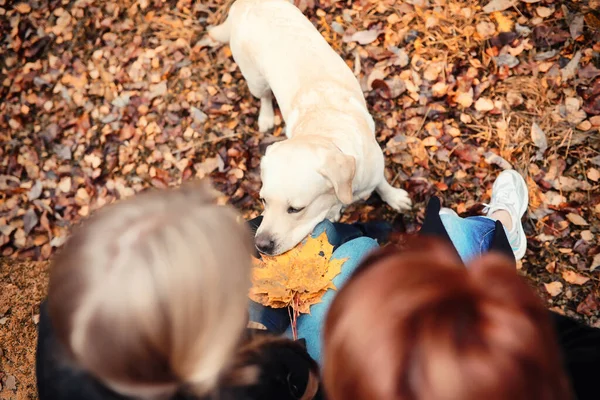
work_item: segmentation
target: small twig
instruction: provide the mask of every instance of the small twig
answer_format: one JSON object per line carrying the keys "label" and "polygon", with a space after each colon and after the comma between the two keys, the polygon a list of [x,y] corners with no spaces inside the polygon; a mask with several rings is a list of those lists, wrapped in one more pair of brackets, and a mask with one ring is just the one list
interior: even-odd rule
{"label": "small twig", "polygon": [[424,116],[418,129],[415,134],[415,136],[419,137],[418,136],[422,130],[429,114],[432,108],[428,107]]}
{"label": "small twig", "polygon": [[568,139],[566,153],[565,155],[565,159],[567,159],[569,155],[571,144],[573,133],[573,129],[569,129]]}
{"label": "small twig", "polygon": [[189,145],[181,149],[173,151],[172,154],[173,155],[178,155],[178,154],[186,152],[192,149],[193,149],[194,146],[193,145]]}
{"label": "small twig", "polygon": [[198,20],[197,22],[193,15],[189,14],[186,14],[178,11],[174,11],[170,10],[171,11],[166,11],[166,13],[171,15],[183,18],[187,20],[193,20],[191,21],[195,24],[200,24]]}
{"label": "small twig", "polygon": [[210,143],[215,143],[219,142],[223,140],[234,138],[238,138],[244,135],[244,133],[242,132],[237,132],[239,133],[235,133],[228,135],[211,139],[206,139],[196,144],[198,145],[202,145]]}
{"label": "small twig", "polygon": [[292,300],[292,304],[288,305],[288,315],[290,319],[290,323],[292,330],[293,341],[298,339],[297,323],[297,319],[299,314],[297,310],[298,306],[298,297],[296,292]]}

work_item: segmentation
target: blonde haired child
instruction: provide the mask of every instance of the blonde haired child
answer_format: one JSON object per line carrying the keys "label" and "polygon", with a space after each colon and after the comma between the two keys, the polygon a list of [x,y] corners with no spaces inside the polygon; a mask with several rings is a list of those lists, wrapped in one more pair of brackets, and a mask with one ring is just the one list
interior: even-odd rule
{"label": "blonde haired child", "polygon": [[[232,208],[216,205],[208,185],[192,185],[172,190],[147,192],[103,208],[74,230],[71,237],[52,263],[47,305],[42,305],[37,361],[39,399],[110,399],[128,396],[139,398],[176,398],[183,391],[198,397],[211,395],[228,376],[249,383],[261,375],[247,367],[248,361],[260,364],[259,348],[270,341],[261,338],[258,345],[243,343],[247,317],[249,278],[253,247],[249,230]],[[278,339],[271,341],[276,346],[288,346]]]}

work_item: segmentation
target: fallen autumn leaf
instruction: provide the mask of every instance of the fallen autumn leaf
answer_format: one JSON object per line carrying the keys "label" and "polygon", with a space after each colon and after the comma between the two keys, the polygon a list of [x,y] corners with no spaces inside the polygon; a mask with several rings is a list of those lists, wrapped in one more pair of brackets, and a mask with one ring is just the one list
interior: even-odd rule
{"label": "fallen autumn leaf", "polygon": [[293,249],[279,256],[272,256],[262,255],[260,260],[254,258],[255,264],[252,274],[252,281],[253,285],[249,293],[251,299],[261,304],[277,308],[290,306],[299,313],[309,313],[311,305],[319,303],[322,297],[328,289],[336,289],[331,280],[340,273],[344,260],[331,260],[333,247],[328,241],[326,231],[316,238],[309,237]]}
{"label": "fallen autumn leaf", "polygon": [[587,221],[580,216],[580,215],[572,213],[570,213],[566,215],[567,219],[573,223],[574,224],[580,226],[585,226],[589,225]]}
{"label": "fallen autumn leaf", "polygon": [[586,283],[591,279],[575,272],[570,270],[562,271],[562,275],[563,279],[569,283],[577,285],[582,285]]}
{"label": "fallen autumn leaf", "polygon": [[553,297],[554,297],[561,293],[563,289],[563,284],[558,281],[554,281],[556,282],[546,283],[544,284],[546,291]]}

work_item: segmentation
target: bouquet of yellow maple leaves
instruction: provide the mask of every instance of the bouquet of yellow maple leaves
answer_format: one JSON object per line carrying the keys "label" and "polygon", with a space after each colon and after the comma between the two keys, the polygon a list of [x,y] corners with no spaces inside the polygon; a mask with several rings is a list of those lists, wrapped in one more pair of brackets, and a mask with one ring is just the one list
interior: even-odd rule
{"label": "bouquet of yellow maple leaves", "polygon": [[276,308],[291,307],[290,315],[294,337],[297,338],[296,325],[296,320],[300,313],[310,313],[310,306],[319,303],[327,290],[336,288],[332,281],[340,272],[345,259],[339,260],[332,260],[333,247],[329,242],[325,231],[315,238],[310,237],[291,250],[279,256],[273,256],[261,255],[262,259],[254,259],[254,267],[252,273],[252,286],[249,292],[249,297],[254,301],[266,306]]}

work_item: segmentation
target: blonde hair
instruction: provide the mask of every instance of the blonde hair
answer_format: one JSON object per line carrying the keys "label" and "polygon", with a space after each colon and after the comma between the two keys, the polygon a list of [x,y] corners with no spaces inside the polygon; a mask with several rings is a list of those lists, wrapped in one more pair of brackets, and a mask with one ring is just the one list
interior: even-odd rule
{"label": "blonde hair", "polygon": [[183,386],[189,386],[198,395],[206,394],[214,388],[235,352],[246,323],[247,293],[249,287],[252,245],[251,237],[233,209],[216,205],[209,185],[189,185],[173,190],[147,192],[102,209],[76,229],[54,261],[51,269],[48,301],[50,316],[57,335],[77,364],[122,394],[146,397],[171,394]]}

